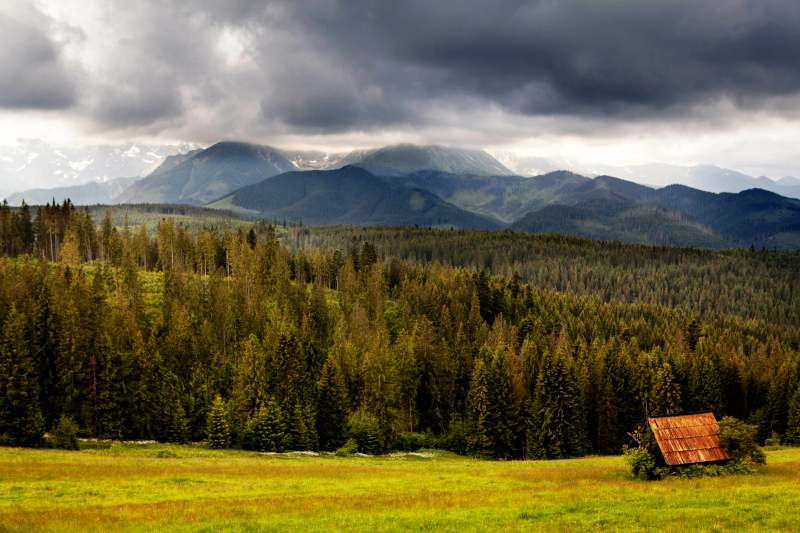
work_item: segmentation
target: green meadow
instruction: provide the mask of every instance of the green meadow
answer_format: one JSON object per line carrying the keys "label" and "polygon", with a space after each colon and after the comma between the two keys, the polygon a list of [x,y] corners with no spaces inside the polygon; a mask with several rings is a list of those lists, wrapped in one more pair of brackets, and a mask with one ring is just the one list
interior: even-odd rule
{"label": "green meadow", "polygon": [[767,451],[769,464],[753,475],[652,482],[630,480],[620,457],[593,457],[561,461],[493,462],[475,460],[439,451],[371,457],[338,457],[330,455],[264,454],[232,450],[218,451],[195,445],[125,444],[85,444],[82,452],[0,448],[0,532],[29,532],[113,531],[117,533],[155,531],[198,532],[325,531],[460,531],[629,531],[790,531],[800,529],[800,448]]}

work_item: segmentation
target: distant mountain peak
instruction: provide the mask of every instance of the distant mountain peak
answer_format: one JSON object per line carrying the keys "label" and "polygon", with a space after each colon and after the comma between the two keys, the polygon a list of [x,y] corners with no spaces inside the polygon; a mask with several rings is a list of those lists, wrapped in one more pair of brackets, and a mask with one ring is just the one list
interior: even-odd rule
{"label": "distant mountain peak", "polygon": [[402,143],[371,150],[354,151],[337,163],[338,167],[352,164],[366,169],[375,175],[392,176],[400,176],[419,171],[431,170],[461,174],[500,175],[510,175],[514,173],[485,151],[481,150],[454,148],[437,145],[417,145],[409,143]]}

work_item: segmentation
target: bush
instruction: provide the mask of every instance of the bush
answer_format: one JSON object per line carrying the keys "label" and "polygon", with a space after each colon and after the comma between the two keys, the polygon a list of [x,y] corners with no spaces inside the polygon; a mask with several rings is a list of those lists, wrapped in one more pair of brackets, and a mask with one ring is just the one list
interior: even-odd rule
{"label": "bush", "polygon": [[655,458],[646,449],[630,448],[626,446],[623,449],[624,459],[629,469],[630,474],[635,478],[647,480],[652,479],[656,479],[656,473]]}
{"label": "bush", "polygon": [[349,421],[348,428],[348,433],[357,446],[359,452],[372,455],[377,455],[382,452],[379,438],[380,430],[376,423],[371,420],[365,419],[359,419],[354,417]]}
{"label": "bush", "polygon": [[353,438],[350,438],[344,445],[335,451],[335,455],[341,457],[348,457],[358,452],[358,446],[356,442]]}
{"label": "bush", "polygon": [[408,452],[414,452],[426,446],[426,435],[421,433],[406,432],[404,433],[399,433],[396,438],[394,448],[399,451]]}
{"label": "bush", "polygon": [[780,436],[776,433],[778,432],[773,431],[771,437],[766,439],[765,442],[765,446],[768,447],[775,447],[780,446],[781,442]]}
{"label": "bush", "polygon": [[53,429],[52,434],[55,440],[55,447],[67,450],[79,450],[77,436],[79,429],[77,425],[71,417],[62,415],[59,420],[58,425]]}
{"label": "bush", "polygon": [[164,449],[166,450],[160,450],[156,453],[155,457],[158,458],[177,458],[177,454],[169,449]]}
{"label": "bush", "polygon": [[725,417],[719,422],[720,432],[720,442],[722,446],[733,458],[734,462],[743,463],[766,464],[766,458],[763,452],[757,443],[757,430],[756,426],[748,424],[733,417]]}

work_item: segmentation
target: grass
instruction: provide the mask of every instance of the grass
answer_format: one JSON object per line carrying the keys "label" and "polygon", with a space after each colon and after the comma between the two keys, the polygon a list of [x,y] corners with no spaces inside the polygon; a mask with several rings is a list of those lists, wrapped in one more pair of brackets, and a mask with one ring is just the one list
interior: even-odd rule
{"label": "grass", "polygon": [[204,532],[319,531],[536,531],[789,531],[797,528],[794,510],[800,502],[800,448],[768,451],[769,465],[751,476],[646,482],[628,480],[620,457],[594,457],[569,461],[529,462],[481,462],[439,451],[431,458],[407,455],[366,458],[310,457],[290,454],[268,455],[233,450],[215,451],[199,446],[123,445],[113,453],[100,444],[81,452],[0,448],[0,531],[52,532],[112,530],[119,533],[146,531]]}

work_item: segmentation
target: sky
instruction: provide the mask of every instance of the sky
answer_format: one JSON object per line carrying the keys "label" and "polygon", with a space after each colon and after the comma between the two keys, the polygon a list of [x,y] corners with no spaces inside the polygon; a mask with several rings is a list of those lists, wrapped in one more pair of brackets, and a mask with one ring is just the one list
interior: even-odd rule
{"label": "sky", "polygon": [[695,0],[373,1],[295,0],[270,2],[243,0],[0,0],[0,144],[11,144],[19,137],[39,138],[58,144],[92,144],[128,141],[212,143],[226,138],[290,148],[338,151],[403,142],[442,144],[624,165],[656,161],[680,165],[715,164],[757,176],[800,175],[800,3],[796,0]]}

